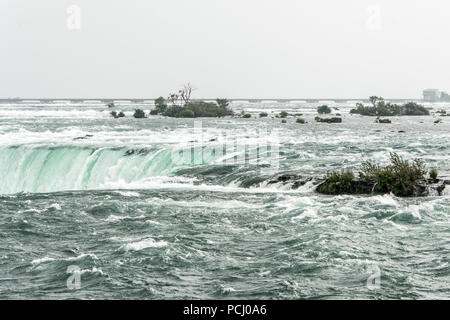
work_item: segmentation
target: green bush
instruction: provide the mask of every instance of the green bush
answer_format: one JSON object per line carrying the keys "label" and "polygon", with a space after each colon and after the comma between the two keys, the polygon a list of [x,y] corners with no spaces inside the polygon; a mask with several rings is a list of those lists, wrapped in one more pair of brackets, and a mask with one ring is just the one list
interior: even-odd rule
{"label": "green bush", "polygon": [[427,172],[423,161],[419,159],[415,159],[411,163],[405,160],[396,153],[390,153],[390,158],[391,164],[385,167],[381,167],[369,161],[363,162],[359,175],[362,181],[371,181],[375,183],[374,187],[374,191],[386,193],[392,193],[397,196],[409,196],[413,194],[412,188],[417,181],[425,179],[425,176]]}
{"label": "green bush", "polygon": [[216,98],[216,102],[218,106],[222,108],[226,108],[228,107],[230,102],[229,101],[228,99],[222,99],[218,98],[217,100]]}
{"label": "green bush", "polygon": [[323,105],[317,108],[317,112],[320,114],[327,114],[331,113],[332,110],[326,105]]}
{"label": "green bush", "polygon": [[296,121],[296,123],[305,124],[306,123],[305,119],[299,118],[297,118]]}
{"label": "green bush", "polygon": [[286,118],[288,115],[289,114],[285,111],[281,111],[279,115],[280,118]]}
{"label": "green bush", "polygon": [[[162,97],[160,97],[155,100],[155,108],[156,114],[160,113],[164,113],[167,109],[167,104],[166,100]],[[155,114],[150,113],[153,115]]]}
{"label": "green bush", "polygon": [[410,102],[403,105],[403,114],[406,115],[417,115],[419,116],[424,115],[428,115],[430,114],[429,110],[425,108],[425,107],[414,102]]}
{"label": "green bush", "polygon": [[251,114],[247,113],[246,113],[242,115],[242,118],[251,118]]}
{"label": "green bush", "polygon": [[116,105],[112,102],[111,102],[107,104],[108,108],[114,108],[115,106]]}
{"label": "green bush", "polygon": [[[426,181],[426,177],[427,171],[422,160],[416,159],[411,162],[405,160],[396,153],[390,153],[390,164],[386,166],[382,167],[370,161],[364,162],[361,166],[359,174],[359,179],[355,179],[354,174],[350,171],[332,172],[327,174],[324,178],[325,181],[317,187],[317,192],[328,194],[358,194],[375,192],[384,193],[392,193],[397,196],[411,196],[417,194],[416,187],[420,185],[421,181]],[[432,179],[437,179],[437,172],[434,168],[429,174]]]}
{"label": "green bush", "polygon": [[352,183],[355,177],[352,171],[346,171],[342,170],[341,172],[329,172],[325,177],[325,182],[320,185],[318,189],[319,192],[327,194],[339,194],[352,193],[353,186],[352,188]]}
{"label": "green bush", "polygon": [[317,122],[326,123],[342,123],[342,118],[337,117],[327,118],[321,118],[317,116],[316,115],[315,119]]}
{"label": "green bush", "polygon": [[268,115],[268,113],[266,112],[261,112],[259,115],[260,118],[265,117],[269,116]]}
{"label": "green bush", "polygon": [[188,103],[183,107],[176,105],[171,106],[167,108],[163,115],[170,117],[186,118],[199,117],[222,117],[233,114],[233,111],[227,107],[223,106],[220,106],[215,103],[209,103],[201,101],[199,102],[192,102]]}
{"label": "green bush", "polygon": [[149,114],[152,115],[157,115],[159,113],[158,110],[154,109],[152,110],[151,110]]}
{"label": "green bush", "polygon": [[141,109],[135,109],[134,115],[133,113],[134,118],[145,118],[145,112]]}
{"label": "green bush", "polygon": [[374,106],[366,106],[361,103],[356,103],[356,108],[350,110],[350,114],[358,114],[366,116],[389,116],[422,115],[430,115],[429,111],[423,106],[413,102],[411,102],[401,105],[386,103],[383,98],[379,97],[371,97],[370,99],[373,105]]}
{"label": "green bush", "polygon": [[110,114],[112,116],[115,118],[120,118],[125,117],[125,115],[122,111],[118,113],[115,111],[111,111]]}
{"label": "green bush", "polygon": [[285,123],[286,123],[288,122],[284,119],[280,122]]}
{"label": "green bush", "polygon": [[437,170],[433,168],[434,169],[431,169],[429,174],[431,179],[436,180],[438,176],[438,174]]}
{"label": "green bush", "polygon": [[218,105],[215,103],[209,103],[201,101],[199,102],[191,102],[186,105],[185,108],[192,110],[194,113],[195,117],[223,117],[234,114],[233,113],[233,111],[226,106],[221,105],[223,106]]}
{"label": "green bush", "polygon": [[180,112],[184,109],[182,107],[177,105],[173,105],[173,106],[168,107],[166,111],[162,114],[165,116],[172,117],[179,117]]}
{"label": "green bush", "polygon": [[179,117],[184,118],[194,118],[195,116],[194,111],[190,109],[185,109],[181,110],[181,111],[179,115]]}

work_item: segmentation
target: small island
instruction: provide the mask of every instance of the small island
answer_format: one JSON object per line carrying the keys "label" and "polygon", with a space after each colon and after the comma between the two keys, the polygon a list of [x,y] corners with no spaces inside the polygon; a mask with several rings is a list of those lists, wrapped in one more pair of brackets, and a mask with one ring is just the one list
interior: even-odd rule
{"label": "small island", "polygon": [[411,163],[395,153],[390,153],[390,164],[383,167],[370,161],[364,162],[361,166],[358,179],[352,171],[331,172],[326,175],[323,182],[317,186],[316,190],[320,193],[333,195],[346,194],[371,194],[375,193],[382,194],[390,193],[400,197],[423,196],[430,195],[430,191],[433,190],[440,195],[445,187],[446,181],[439,180],[437,170],[433,169],[428,172],[422,159],[414,159]]}
{"label": "small island", "polygon": [[[194,101],[190,98],[194,89],[190,83],[188,83],[176,93],[170,93],[167,99],[161,96],[155,100],[155,108],[149,112],[149,116],[160,115],[169,117],[182,118],[214,117],[222,118],[220,117],[230,116],[234,114],[231,108],[228,107],[230,103],[228,99],[217,98],[215,102]],[[141,109],[136,109],[133,115],[134,118],[147,118],[145,111]],[[114,111],[110,114],[115,118],[119,117]]]}
{"label": "small island", "polygon": [[308,182],[312,181],[317,185],[315,189],[318,193],[329,195],[362,195],[385,194],[391,193],[399,197],[415,197],[435,195],[441,195],[446,186],[450,184],[450,180],[439,179],[437,169],[428,170],[422,159],[415,159],[411,162],[404,159],[396,153],[390,153],[390,164],[386,166],[381,166],[370,161],[363,162],[357,177],[353,171],[349,170],[336,171],[327,173],[323,178],[305,177],[294,174],[285,174],[268,181],[268,185],[278,183],[285,184],[289,184],[292,189],[297,189]]}
{"label": "small island", "polygon": [[366,106],[361,103],[357,103],[355,109],[350,110],[350,114],[358,114],[366,116],[375,116],[379,117],[384,116],[423,116],[430,115],[430,111],[422,105],[418,104],[414,102],[409,102],[402,105],[394,104],[385,101],[383,97],[372,96],[368,99],[372,102],[372,106]]}

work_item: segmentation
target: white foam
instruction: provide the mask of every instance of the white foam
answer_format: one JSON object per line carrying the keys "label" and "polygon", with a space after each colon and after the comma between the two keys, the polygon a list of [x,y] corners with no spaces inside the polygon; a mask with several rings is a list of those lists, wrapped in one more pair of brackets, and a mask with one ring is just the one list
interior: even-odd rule
{"label": "white foam", "polygon": [[34,266],[34,264],[39,264],[51,261],[55,261],[56,259],[48,257],[46,257],[42,258],[36,259],[31,262]]}
{"label": "white foam", "polygon": [[148,238],[143,240],[126,244],[122,247],[124,250],[129,251],[137,251],[148,248],[158,248],[167,246],[169,244],[165,241],[156,241],[152,238]]}
{"label": "white foam", "polygon": [[101,275],[104,275],[103,271],[99,268],[94,267],[91,269],[84,269],[80,271],[80,274],[89,273],[97,273]]}
{"label": "white foam", "polygon": [[379,195],[372,197],[372,199],[384,205],[388,205],[397,207],[399,204],[398,202],[393,195],[389,194],[385,194],[387,195]]}
{"label": "white foam", "polygon": [[56,203],[55,203],[51,205],[46,209],[48,209],[53,208],[57,210],[61,210],[61,208],[60,204]]}
{"label": "white foam", "polygon": [[117,191],[117,193],[123,196],[128,197],[138,197],[141,195],[137,192],[127,191]]}

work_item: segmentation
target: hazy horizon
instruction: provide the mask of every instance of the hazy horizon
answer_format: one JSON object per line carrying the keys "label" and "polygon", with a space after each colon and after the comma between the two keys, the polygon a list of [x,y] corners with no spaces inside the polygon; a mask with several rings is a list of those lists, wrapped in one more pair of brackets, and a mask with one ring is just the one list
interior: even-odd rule
{"label": "hazy horizon", "polygon": [[421,98],[423,89],[432,88],[450,92],[450,84],[446,72],[450,67],[450,46],[446,41],[450,24],[447,17],[450,4],[444,1],[347,1],[339,3],[329,0],[303,2],[287,0],[275,1],[200,0],[182,1],[170,0],[140,1],[72,0],[52,1],[0,0],[0,38],[5,45],[1,51],[0,98],[150,98],[175,92],[186,82],[190,82],[197,88],[193,98],[211,98],[215,97],[269,99],[297,98],[348,99],[379,95],[388,98]]}

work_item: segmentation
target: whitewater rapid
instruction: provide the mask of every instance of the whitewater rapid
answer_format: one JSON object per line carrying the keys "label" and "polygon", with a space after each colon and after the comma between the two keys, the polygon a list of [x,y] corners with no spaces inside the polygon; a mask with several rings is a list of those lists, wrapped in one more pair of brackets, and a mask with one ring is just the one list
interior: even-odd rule
{"label": "whitewater rapid", "polygon": [[[314,122],[317,104],[302,101],[287,103],[251,103],[243,101],[231,104],[235,112],[248,111],[253,118],[197,119],[174,119],[157,116],[146,119],[131,118],[134,108],[150,109],[153,104],[122,102],[114,110],[125,112],[126,118],[116,120],[109,116],[110,109],[100,103],[45,103],[0,104],[0,298],[79,299],[302,299],[392,299],[449,298],[450,269],[449,264],[450,194],[448,189],[442,195],[417,198],[400,198],[390,194],[373,196],[329,196],[317,194],[313,182],[291,191],[288,185],[267,182],[281,174],[295,174],[307,177],[320,177],[332,170],[358,169],[362,161],[371,159],[385,165],[389,160],[389,152],[395,151],[407,159],[422,158],[428,167],[437,168],[441,176],[450,176],[450,122],[443,116],[441,124],[433,124],[437,117],[392,117],[392,124],[376,124],[373,118],[349,115],[353,103],[330,103],[334,114],[342,113],[342,124],[324,124]],[[66,286],[71,270],[80,270],[80,289],[72,290]],[[374,270],[380,275],[380,288],[373,290],[366,285]],[[303,115],[288,118],[284,125],[276,115],[281,111]],[[450,110],[449,104],[427,104],[429,108]],[[295,117],[305,118],[306,124],[295,123]],[[261,110],[269,114],[268,118],[257,118]]]}

